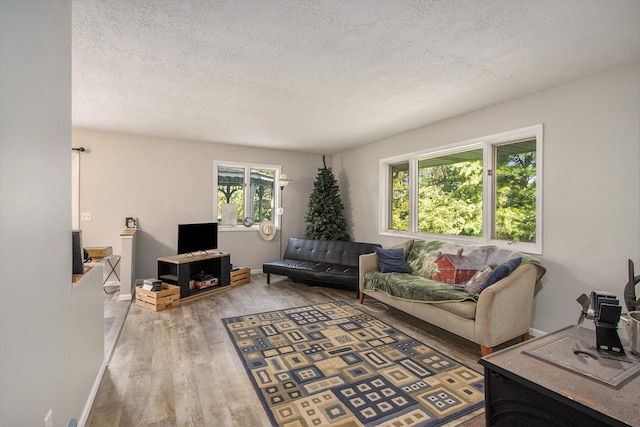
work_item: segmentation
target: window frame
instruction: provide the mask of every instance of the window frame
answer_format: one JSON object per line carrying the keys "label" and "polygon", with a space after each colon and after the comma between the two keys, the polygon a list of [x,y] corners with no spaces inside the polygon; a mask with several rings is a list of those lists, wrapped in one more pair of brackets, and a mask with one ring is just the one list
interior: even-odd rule
{"label": "window frame", "polygon": [[[543,219],[543,123],[531,126],[499,133],[430,149],[382,159],[379,161],[380,197],[380,216],[379,235],[420,239],[440,239],[465,244],[487,244],[533,254],[542,254]],[[418,197],[417,184],[418,162],[424,159],[478,149],[483,149],[483,189],[482,193],[483,237],[477,237],[449,235],[422,232],[418,232]],[[535,138],[536,142],[536,233],[535,242],[523,242],[495,239],[495,213],[496,173],[489,175],[488,171],[495,171],[495,148],[499,146]],[[391,191],[391,166],[408,162],[409,168],[409,230],[394,230],[390,228],[392,202]]]}
{"label": "window frame", "polygon": [[[243,162],[221,161],[217,160],[213,162],[213,220],[218,222],[218,169],[221,167],[244,169],[244,212],[250,212],[253,201],[253,195],[247,191],[248,186],[249,188],[251,169],[265,169],[274,171],[273,212],[273,222],[277,229],[280,229],[282,215],[278,214],[278,209],[281,205],[281,190],[278,184],[278,180],[282,172],[282,165],[264,164]],[[218,231],[258,231],[258,223],[253,224],[251,227],[247,227],[240,223],[233,226],[219,224]]]}

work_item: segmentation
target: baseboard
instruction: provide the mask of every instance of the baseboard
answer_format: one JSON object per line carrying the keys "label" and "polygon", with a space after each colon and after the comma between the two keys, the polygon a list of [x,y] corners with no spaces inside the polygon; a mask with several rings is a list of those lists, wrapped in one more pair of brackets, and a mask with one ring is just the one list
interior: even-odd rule
{"label": "baseboard", "polygon": [[78,427],[83,427],[86,425],[101,382],[107,367],[108,360],[104,358],[93,385],[80,417],[78,421]]}
{"label": "baseboard", "polygon": [[539,330],[532,328],[531,327],[529,332],[532,338],[533,337],[540,337],[545,335],[548,334],[547,332]]}

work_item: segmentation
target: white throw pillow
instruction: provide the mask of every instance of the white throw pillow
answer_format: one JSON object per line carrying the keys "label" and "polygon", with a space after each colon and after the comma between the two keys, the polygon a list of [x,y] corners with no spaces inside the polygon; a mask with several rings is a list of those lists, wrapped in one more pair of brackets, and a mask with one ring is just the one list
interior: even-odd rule
{"label": "white throw pillow", "polygon": [[486,281],[492,273],[492,269],[489,265],[485,265],[479,270],[476,273],[467,283],[465,287],[466,291],[472,294],[478,294]]}

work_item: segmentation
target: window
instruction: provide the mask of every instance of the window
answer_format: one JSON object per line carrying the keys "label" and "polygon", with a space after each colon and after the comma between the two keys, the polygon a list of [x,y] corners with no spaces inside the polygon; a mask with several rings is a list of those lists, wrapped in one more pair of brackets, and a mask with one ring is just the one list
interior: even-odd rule
{"label": "window", "polygon": [[417,213],[418,221],[418,231],[428,233],[482,237],[482,192],[483,154],[482,149],[471,150],[418,160],[418,178],[417,182],[418,192],[418,209]]}
{"label": "window", "polygon": [[536,138],[518,142],[510,143],[494,147],[495,167],[494,185],[495,189],[495,225],[493,238],[501,240],[535,243],[537,223],[536,212],[537,176],[536,154]]}
{"label": "window", "polygon": [[255,224],[265,220],[270,220],[279,226],[279,217],[275,213],[275,207],[279,199],[279,192],[275,183],[276,177],[280,176],[280,166],[271,165],[244,164],[224,162],[214,162],[214,186],[216,193],[214,200],[214,214],[222,228],[226,226],[231,227],[242,225],[245,217],[253,218]]}
{"label": "window", "polygon": [[381,232],[415,238],[431,237],[471,243],[485,242],[533,253],[541,253],[541,215],[542,199],[541,184],[542,124],[532,127],[490,136],[442,148],[381,161],[381,182],[386,183],[382,199],[384,205]]}
{"label": "window", "polygon": [[391,181],[390,185],[391,191],[391,229],[396,230],[409,230],[409,162],[393,165],[391,165]]}

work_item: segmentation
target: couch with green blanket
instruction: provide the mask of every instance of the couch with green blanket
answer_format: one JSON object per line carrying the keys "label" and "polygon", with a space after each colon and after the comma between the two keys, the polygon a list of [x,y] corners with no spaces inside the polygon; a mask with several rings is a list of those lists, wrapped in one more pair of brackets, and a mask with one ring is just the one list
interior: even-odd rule
{"label": "couch with green blanket", "polygon": [[440,241],[411,240],[387,249],[377,249],[375,253],[360,256],[359,275],[360,300],[362,304],[366,295],[480,345],[483,356],[492,352],[493,347],[517,337],[528,340],[535,285],[545,272],[540,263],[524,254],[499,248],[495,246],[469,246]]}

